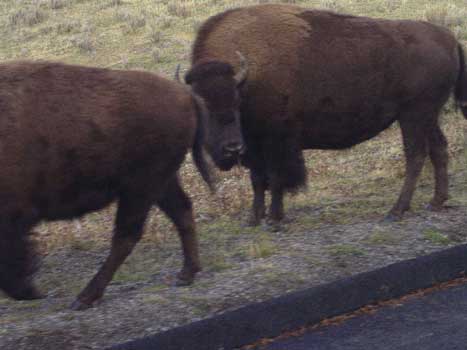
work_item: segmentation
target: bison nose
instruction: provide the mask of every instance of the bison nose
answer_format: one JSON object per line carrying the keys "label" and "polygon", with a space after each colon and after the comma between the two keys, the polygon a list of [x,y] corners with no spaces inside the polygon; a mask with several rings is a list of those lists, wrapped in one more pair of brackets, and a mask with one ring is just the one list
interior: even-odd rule
{"label": "bison nose", "polygon": [[231,142],[223,147],[223,152],[225,156],[235,156],[242,155],[245,151],[245,146],[241,143],[235,142]]}

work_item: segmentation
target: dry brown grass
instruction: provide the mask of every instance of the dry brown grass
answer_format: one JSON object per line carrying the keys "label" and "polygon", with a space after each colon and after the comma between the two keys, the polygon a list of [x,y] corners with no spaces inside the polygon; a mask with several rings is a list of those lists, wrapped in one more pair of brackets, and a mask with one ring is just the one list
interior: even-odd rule
{"label": "dry brown grass", "polygon": [[39,6],[31,6],[29,7],[20,9],[11,14],[9,18],[9,22],[12,27],[27,26],[33,26],[38,24],[42,22],[46,19],[47,15]]}
{"label": "dry brown grass", "polygon": [[[171,77],[177,64],[182,62],[182,69],[187,69],[190,46],[196,27],[209,16],[227,8],[262,2],[253,0],[154,1],[146,0],[131,1],[113,0],[102,2],[75,0],[20,1],[4,0],[0,5],[0,25],[3,35],[0,45],[0,57],[5,59],[18,58],[34,58],[57,59],[69,62],[128,69],[137,68],[153,70]],[[307,215],[298,215],[291,227],[304,226],[314,227],[323,223],[351,220],[355,217],[377,217],[383,215],[395,199],[403,178],[404,166],[399,129],[395,126],[373,140],[346,151],[306,151],[306,161],[308,168],[309,190],[294,197],[288,197],[285,204],[289,212],[299,211],[303,208],[326,206],[330,209],[322,213],[318,220]],[[181,170],[182,181],[194,202],[197,218],[202,234],[211,227],[217,228],[222,221],[233,230],[246,217],[252,198],[251,188],[247,170],[238,168],[228,173],[219,173],[218,193],[211,197],[188,157]],[[466,40],[465,0],[440,1],[435,3],[427,0],[362,0],[358,1],[338,0],[304,0],[300,1],[271,1],[293,3],[313,7],[321,7],[358,14],[381,17],[426,19],[449,27]],[[81,220],[82,226],[79,230],[74,223],[59,222],[43,225],[39,228],[48,247],[59,247],[76,241],[76,235],[97,245],[107,244],[112,226],[114,206],[101,212],[89,215]],[[443,125],[450,143],[451,173],[465,166],[465,142],[466,122],[449,108]],[[155,208],[147,223],[145,239],[163,245],[174,232],[171,224]],[[421,184],[432,186],[431,171],[428,163]],[[427,199],[416,192],[415,205]],[[355,199],[342,205],[335,204],[349,198]]]}
{"label": "dry brown grass", "polygon": [[70,0],[49,0],[46,2],[50,9],[57,10],[61,9],[71,4],[72,1]]}

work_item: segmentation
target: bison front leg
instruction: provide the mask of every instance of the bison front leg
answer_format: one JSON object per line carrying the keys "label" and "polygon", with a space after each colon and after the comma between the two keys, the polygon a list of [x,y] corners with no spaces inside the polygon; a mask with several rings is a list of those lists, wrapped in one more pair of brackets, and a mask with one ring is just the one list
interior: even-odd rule
{"label": "bison front leg", "polygon": [[271,203],[269,216],[272,222],[275,224],[279,223],[284,217],[283,199],[284,193],[283,189],[280,185],[276,185],[273,183],[271,187]]}
{"label": "bison front leg", "polygon": [[110,253],[97,273],[84,289],[70,307],[74,310],[82,310],[91,307],[94,302],[102,297],[106,287],[119,267],[131,252],[141,237],[144,223],[152,204],[147,195],[131,193],[121,196],[119,200],[114,234],[112,241]]}
{"label": "bison front leg", "polygon": [[201,270],[198,248],[198,243],[196,233],[191,201],[183,190],[177,177],[173,177],[170,181],[162,198],[158,202],[160,209],[172,220],[178,231],[182,246],[184,258],[183,267],[179,273],[177,285],[190,285],[194,280],[196,273]]}
{"label": "bison front leg", "polygon": [[296,132],[291,132],[291,136],[278,137],[269,141],[271,150],[267,159],[267,170],[269,186],[271,191],[271,203],[269,217],[276,228],[279,228],[278,223],[284,219],[284,210],[283,201],[285,192],[295,193],[306,186],[306,170],[302,151],[298,141],[299,139]]}
{"label": "bison front leg", "polygon": [[265,206],[265,192],[267,188],[267,178],[264,169],[260,170],[258,169],[252,168],[250,172],[250,177],[253,189],[254,195],[252,208],[252,212],[250,216],[248,224],[252,226],[256,226],[260,224],[262,220],[265,216],[266,211]]}
{"label": "bison front leg", "polygon": [[0,239],[0,290],[2,290],[9,296],[17,300],[30,300],[42,298],[42,296],[35,287],[32,282],[33,275],[37,268],[37,257],[34,244],[28,234],[15,232],[10,235],[3,231]]}
{"label": "bison front leg", "polygon": [[9,296],[18,300],[27,300],[38,299],[43,296],[37,291],[32,282],[33,275],[38,266],[38,260],[35,243],[32,239],[30,229],[33,225],[34,221],[15,215],[14,218],[8,215],[3,214],[0,218],[0,290],[2,290]]}

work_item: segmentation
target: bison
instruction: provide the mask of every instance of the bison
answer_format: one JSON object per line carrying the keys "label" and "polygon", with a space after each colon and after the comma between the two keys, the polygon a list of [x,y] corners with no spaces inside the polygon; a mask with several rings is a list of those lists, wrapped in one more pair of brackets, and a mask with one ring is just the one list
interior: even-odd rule
{"label": "bison", "polygon": [[[252,223],[257,225],[265,215],[265,190],[271,190],[270,218],[277,222],[283,218],[283,196],[285,192],[294,192],[307,182],[302,149],[336,150],[349,148],[374,137],[398,120],[401,129],[406,160],[406,176],[399,198],[388,214],[387,219],[399,219],[409,208],[417,179],[428,154],[434,166],[435,184],[434,196],[429,205],[432,210],[439,210],[448,197],[447,142],[439,126],[438,115],[454,88],[456,102],[467,117],[467,77],[463,51],[459,43],[447,29],[423,21],[375,19],[304,8],[293,5],[266,4],[228,10],[209,18],[199,29],[192,50],[192,68],[185,78],[196,93],[205,98],[208,107],[213,114],[240,109],[243,135],[247,149],[242,159],[242,164],[249,168],[254,193]],[[246,79],[236,86],[227,83],[227,78],[237,65],[236,51],[241,52],[246,58],[250,68]]]}
{"label": "bison", "polygon": [[144,223],[151,207],[155,204],[173,221],[179,233],[184,255],[183,267],[178,277],[181,284],[191,283],[200,267],[196,234],[191,202],[180,185],[177,172],[188,150],[192,149],[194,162],[206,182],[211,185],[210,169],[205,160],[202,149],[205,145],[215,163],[222,167],[238,161],[238,154],[243,147],[238,113],[223,115],[230,123],[208,113],[203,101],[187,85],[165,79],[149,72],[112,70],[50,62],[19,61],[0,64],[0,289],[14,299],[32,299],[41,297],[32,282],[37,258],[30,232],[33,226],[42,221],[71,219],[102,208],[114,201],[118,202],[115,226],[110,253],[101,268],[72,304],[72,309],[83,309],[91,306],[103,293],[115,272],[132,250],[141,237]]}

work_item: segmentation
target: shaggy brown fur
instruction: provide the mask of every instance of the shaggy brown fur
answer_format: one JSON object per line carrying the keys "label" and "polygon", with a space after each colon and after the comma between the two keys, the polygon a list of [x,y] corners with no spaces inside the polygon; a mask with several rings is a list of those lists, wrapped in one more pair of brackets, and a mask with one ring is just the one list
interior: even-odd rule
{"label": "shaggy brown fur", "polygon": [[[204,179],[210,184],[209,170],[203,157],[202,146],[208,145],[217,164],[239,156],[224,151],[225,145],[235,144],[242,145],[241,130],[230,129],[227,135],[221,123],[208,114],[203,101],[186,86],[162,78],[148,72],[130,71],[118,71],[46,62],[11,62],[0,65],[0,288],[15,299],[31,299],[39,296],[31,282],[35,257],[29,238],[30,229],[41,220],[57,220],[70,219],[102,208],[114,201],[119,202],[111,251],[106,261],[94,278],[80,294],[72,308],[79,309],[88,307],[101,296],[116,270],[129,254],[141,236],[143,226],[151,205],[156,204],[172,219],[179,232],[184,252],[184,266],[179,276],[182,283],[190,283],[200,268],[195,230],[190,200],[183,191],[177,177],[177,172],[188,150],[192,149],[195,162]],[[210,134],[224,134],[223,142],[210,140]]]}
{"label": "shaggy brown fur", "polygon": [[[242,162],[250,169],[254,193],[253,223],[257,224],[265,214],[264,194],[267,189],[271,189],[272,197],[270,217],[279,221],[283,216],[283,195],[285,191],[293,191],[304,185],[306,172],[301,149],[345,149],[374,137],[397,120],[401,126],[406,157],[406,179],[399,198],[389,214],[389,218],[399,218],[408,209],[419,173],[428,153],[434,165],[436,181],[435,194],[431,204],[432,209],[439,209],[448,197],[447,158],[446,141],[438,124],[438,113],[455,86],[456,97],[463,112],[467,116],[467,79],[462,49],[452,34],[446,29],[421,21],[373,19],[307,9],[292,5],[259,5],[230,10],[210,18],[201,26],[193,47],[192,64],[195,69],[208,61],[237,66],[236,51],[242,52],[249,64],[248,77],[243,87],[237,89],[241,97],[241,122],[247,150]],[[195,90],[209,102],[210,97],[209,85],[217,78],[211,74]],[[223,108],[233,108],[229,100]],[[221,93],[233,95],[232,91],[225,90]]]}

